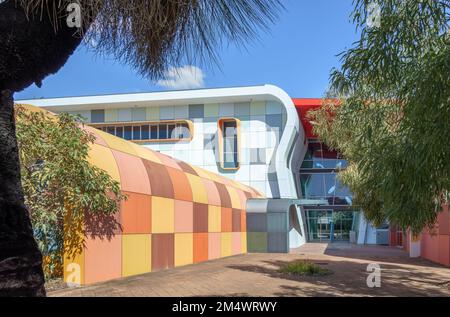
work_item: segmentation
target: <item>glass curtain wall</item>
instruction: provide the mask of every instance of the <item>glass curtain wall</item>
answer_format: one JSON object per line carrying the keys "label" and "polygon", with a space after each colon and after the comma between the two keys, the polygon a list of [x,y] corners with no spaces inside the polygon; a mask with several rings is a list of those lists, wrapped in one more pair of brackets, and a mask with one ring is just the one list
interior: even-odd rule
{"label": "glass curtain wall", "polygon": [[300,170],[300,178],[302,197],[308,199],[323,199],[328,201],[328,205],[326,208],[314,206],[304,206],[306,212],[308,237],[309,241],[321,241],[325,242],[340,241],[350,241],[350,231],[357,231],[359,220],[359,212],[352,209],[352,194],[349,189],[341,184],[337,176],[339,171],[347,167],[347,162],[336,152],[329,149],[326,145],[315,139],[310,139],[308,143],[308,149]]}

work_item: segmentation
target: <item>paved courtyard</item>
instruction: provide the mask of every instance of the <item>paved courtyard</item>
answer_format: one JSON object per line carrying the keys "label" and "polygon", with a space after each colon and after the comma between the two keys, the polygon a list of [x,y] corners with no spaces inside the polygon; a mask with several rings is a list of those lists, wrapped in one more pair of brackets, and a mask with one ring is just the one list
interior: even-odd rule
{"label": "paved courtyard", "polygon": [[[240,255],[212,261],[106,282],[84,287],[65,289],[49,292],[48,296],[221,296],[384,296],[450,296],[450,269],[432,263],[422,259],[410,259],[404,251],[399,249],[379,246],[360,246],[345,244],[321,244],[315,243],[305,245],[289,254],[252,254]],[[278,272],[280,265],[300,259],[307,259],[332,270],[334,274],[318,277],[293,277]],[[376,262],[381,266],[381,288],[368,288],[366,284],[367,272],[367,264]]]}

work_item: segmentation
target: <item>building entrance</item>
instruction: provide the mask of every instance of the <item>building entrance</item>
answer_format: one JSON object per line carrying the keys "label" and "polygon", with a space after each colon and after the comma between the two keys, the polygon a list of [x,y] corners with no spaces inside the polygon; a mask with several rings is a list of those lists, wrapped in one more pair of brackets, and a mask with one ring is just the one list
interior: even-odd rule
{"label": "building entrance", "polygon": [[325,210],[306,210],[308,237],[309,242],[323,242],[346,241],[350,241],[350,233],[355,227],[356,217],[357,213],[353,211]]}

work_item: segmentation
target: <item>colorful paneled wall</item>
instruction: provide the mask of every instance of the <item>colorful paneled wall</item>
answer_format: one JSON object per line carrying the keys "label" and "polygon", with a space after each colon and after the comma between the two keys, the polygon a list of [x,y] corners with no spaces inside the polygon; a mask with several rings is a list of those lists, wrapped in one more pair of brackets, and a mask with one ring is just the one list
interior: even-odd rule
{"label": "colorful paneled wall", "polygon": [[[266,196],[276,198],[280,198],[280,187],[290,186],[286,178],[277,177],[276,162],[276,151],[285,129],[287,117],[286,109],[280,102],[268,100],[263,101],[205,104],[196,104],[173,106],[157,106],[137,108],[104,109],[85,111],[72,111],[71,113],[78,114],[84,117],[89,123],[102,124],[124,122],[141,122],[145,121],[160,122],[168,120],[189,120],[193,126],[193,138],[187,142],[139,142],[144,146],[167,155],[255,188]],[[218,163],[220,159],[218,122],[224,118],[234,118],[240,121],[240,145],[239,149],[240,167],[233,171],[221,169]]]}
{"label": "colorful paneled wall", "polygon": [[253,199],[248,201],[247,206],[247,251],[250,253],[288,253],[290,248],[290,231],[295,230],[300,231],[299,223],[295,207],[291,199],[281,199],[277,200],[267,199]]}
{"label": "colorful paneled wall", "polygon": [[73,259],[65,258],[65,280],[70,283],[88,284],[215,259],[247,252],[246,221],[246,199],[261,197],[260,193],[251,188],[234,181],[188,164],[170,157],[89,127],[84,128],[96,135],[96,141],[91,147],[89,159],[93,164],[106,171],[120,183],[122,192],[128,196],[127,200],[122,202],[118,213],[112,217],[95,218],[86,214],[86,243],[82,253]]}

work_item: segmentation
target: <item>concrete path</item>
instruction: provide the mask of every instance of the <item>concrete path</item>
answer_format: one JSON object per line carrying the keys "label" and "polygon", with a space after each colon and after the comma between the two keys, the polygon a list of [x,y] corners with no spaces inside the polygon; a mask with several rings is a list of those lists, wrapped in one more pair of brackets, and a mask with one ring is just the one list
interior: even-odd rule
{"label": "concrete path", "polygon": [[[65,289],[49,292],[48,296],[215,296],[384,296],[450,296],[450,269],[432,263],[422,259],[410,259],[404,251],[395,248],[375,246],[359,246],[347,244],[327,244],[311,243],[294,250],[289,254],[246,254],[173,269],[126,278],[74,289]],[[334,274],[318,277],[294,277],[277,272],[281,264],[300,259],[307,259],[332,270]],[[366,266],[370,263],[378,263],[381,268],[381,288],[369,288],[366,283],[368,274]]]}

